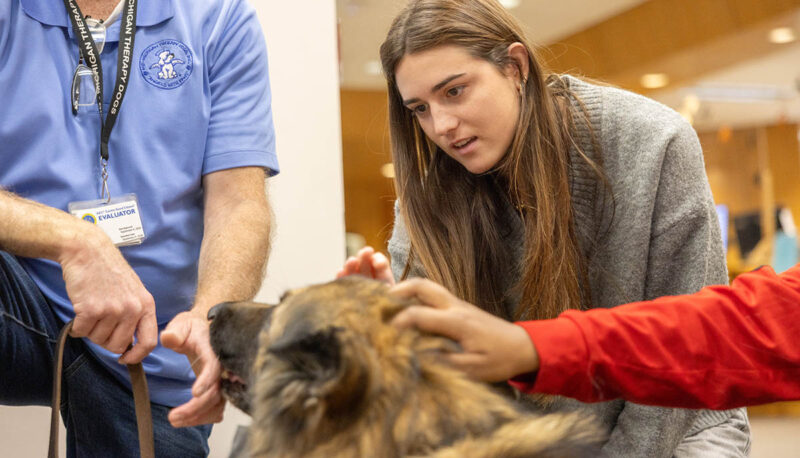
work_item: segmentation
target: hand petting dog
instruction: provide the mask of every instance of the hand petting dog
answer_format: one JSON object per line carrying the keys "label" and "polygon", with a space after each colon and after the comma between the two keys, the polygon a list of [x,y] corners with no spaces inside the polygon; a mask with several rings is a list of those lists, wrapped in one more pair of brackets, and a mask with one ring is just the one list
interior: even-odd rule
{"label": "hand petting dog", "polygon": [[[524,329],[497,317],[457,298],[441,285],[426,279],[412,279],[395,285],[390,293],[400,297],[417,299],[421,304],[407,308],[394,319],[393,323],[400,327],[415,327],[421,330],[453,339],[461,345],[463,352],[447,355],[451,363],[475,379],[490,382],[504,381],[517,375],[537,371],[539,366],[538,354]],[[356,255],[348,258],[336,278],[352,275],[359,275],[378,280],[391,285],[395,283],[388,259],[381,253],[368,246],[361,249]]]}
{"label": "hand petting dog", "polygon": [[490,382],[505,381],[517,375],[537,371],[539,364],[538,355],[530,339],[524,329],[484,311],[477,307],[458,298],[441,285],[426,279],[416,278],[396,284],[389,292],[398,297],[416,300],[422,305],[412,305],[401,312],[393,319],[393,324],[400,327],[414,327],[424,331],[448,337],[459,343],[463,351],[459,353],[451,353],[446,356],[449,362],[475,379]]}
{"label": "hand petting dog", "polygon": [[371,247],[368,246],[360,249],[356,256],[352,256],[347,259],[342,269],[336,273],[336,278],[340,278],[350,275],[361,275],[373,279],[381,281],[393,286],[395,282],[388,259],[381,253],[376,251]]}

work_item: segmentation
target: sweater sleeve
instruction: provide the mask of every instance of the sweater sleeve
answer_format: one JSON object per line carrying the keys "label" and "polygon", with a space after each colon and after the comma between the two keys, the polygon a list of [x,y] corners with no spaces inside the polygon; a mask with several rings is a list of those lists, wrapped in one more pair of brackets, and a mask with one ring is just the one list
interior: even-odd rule
{"label": "sweater sleeve", "polygon": [[394,224],[391,236],[388,242],[388,251],[390,259],[391,270],[396,281],[399,281],[407,263],[410,249],[410,242],[399,207],[399,202],[395,201],[394,208]]}
{"label": "sweater sleeve", "polygon": [[[394,224],[392,234],[388,243],[388,250],[390,257],[390,264],[393,275],[396,281],[400,280],[408,262],[411,245],[410,240],[399,205],[399,201],[395,201],[394,212]],[[407,278],[422,277],[426,276],[420,263],[413,260],[408,272]]]}
{"label": "sweater sleeve", "polygon": [[528,333],[540,357],[541,366],[535,380],[511,382],[524,391],[563,395],[590,402],[621,398],[638,403],[676,407],[724,409],[800,398],[800,348],[793,340],[800,330],[796,316],[800,306],[800,265],[778,276],[768,267],[738,277],[732,286],[712,286],[692,295],[666,297],[610,309],[597,309],[586,312],[569,311],[552,320],[519,323]]}

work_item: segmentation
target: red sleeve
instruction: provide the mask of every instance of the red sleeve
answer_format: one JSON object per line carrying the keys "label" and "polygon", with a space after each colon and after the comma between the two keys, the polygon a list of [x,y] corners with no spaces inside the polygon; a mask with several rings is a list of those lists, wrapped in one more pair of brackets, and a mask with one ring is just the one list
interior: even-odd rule
{"label": "red sleeve", "polygon": [[623,398],[637,403],[676,407],[724,409],[784,400],[800,399],[800,264],[780,275],[768,267],[739,276],[731,286],[710,286],[692,295],[674,296],[607,309],[596,309],[585,312],[567,311],[557,319],[516,323],[527,331],[540,357],[540,369],[536,375],[527,374],[513,380],[512,384],[523,391],[564,395],[586,402]]}

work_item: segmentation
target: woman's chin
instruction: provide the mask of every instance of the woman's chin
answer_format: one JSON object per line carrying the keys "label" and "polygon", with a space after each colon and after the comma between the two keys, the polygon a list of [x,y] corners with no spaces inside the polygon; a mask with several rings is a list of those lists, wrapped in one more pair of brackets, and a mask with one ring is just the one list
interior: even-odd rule
{"label": "woman's chin", "polygon": [[468,164],[461,163],[467,171],[474,175],[481,175],[492,171],[497,163],[466,163]]}
{"label": "woman's chin", "polygon": [[494,154],[484,154],[480,156],[474,155],[471,157],[464,157],[455,159],[468,171],[474,175],[479,175],[491,172],[495,168],[502,158],[502,154],[498,157]]}

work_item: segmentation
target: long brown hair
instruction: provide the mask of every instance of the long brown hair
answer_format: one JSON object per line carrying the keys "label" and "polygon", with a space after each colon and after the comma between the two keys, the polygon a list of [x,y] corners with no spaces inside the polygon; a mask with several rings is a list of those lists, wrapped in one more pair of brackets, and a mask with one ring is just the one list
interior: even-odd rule
{"label": "long brown hair", "polygon": [[[412,0],[394,21],[380,50],[389,93],[389,118],[396,187],[401,210],[411,243],[409,261],[418,260],[429,278],[442,284],[459,297],[497,315],[512,319],[535,319],[550,318],[569,308],[580,308],[589,296],[585,262],[576,238],[569,184],[569,151],[572,146],[601,175],[599,168],[585,156],[571,134],[573,122],[569,107],[570,90],[556,77],[548,77],[534,56],[533,49],[516,21],[496,0]],[[473,175],[429,140],[410,111],[404,105],[396,84],[395,70],[404,56],[446,44],[460,46],[474,57],[486,60],[502,71],[515,64],[521,79],[520,113],[514,138],[507,153],[489,174]],[[520,212],[524,225],[524,257],[518,261],[497,223],[505,208],[505,198]],[[527,49],[529,71],[526,78],[508,52],[509,45],[520,42]],[[518,263],[522,275],[512,290],[504,289],[504,276],[508,275],[508,263]],[[514,316],[504,306],[505,299],[517,296],[520,300]]]}

